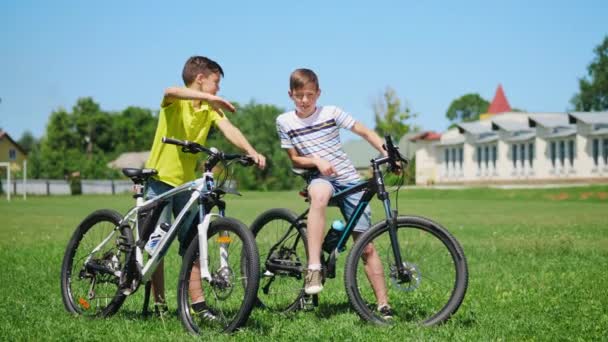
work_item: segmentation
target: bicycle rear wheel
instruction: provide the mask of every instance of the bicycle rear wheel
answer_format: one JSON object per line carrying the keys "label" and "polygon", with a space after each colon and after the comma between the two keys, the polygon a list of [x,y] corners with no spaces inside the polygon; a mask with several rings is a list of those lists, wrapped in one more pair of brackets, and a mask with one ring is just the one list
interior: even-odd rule
{"label": "bicycle rear wheel", "polygon": [[[231,332],[245,324],[254,306],[259,283],[259,256],[253,235],[245,225],[236,220],[229,218],[218,218],[210,224],[208,232],[208,264],[212,279],[210,283],[205,281],[201,282],[199,260],[199,246],[198,235],[193,239],[184,256],[178,284],[178,310],[180,318],[185,328],[193,334],[199,334],[201,330],[208,329],[225,332]],[[197,313],[192,309],[192,294],[202,293],[210,311],[214,317]]]}
{"label": "bicycle rear wheel", "polygon": [[68,244],[64,255],[61,272],[61,284],[63,303],[68,312],[80,315],[105,317],[113,314],[120,308],[126,297],[119,290],[120,275],[131,256],[127,249],[120,246],[130,244],[132,237],[129,227],[117,228],[122,217],[119,213],[111,210],[97,210],[84,219],[77,228]]}
{"label": "bicycle rear wheel", "polygon": [[[444,322],[457,311],[464,298],[468,284],[468,268],[462,248],[453,236],[444,228],[432,221],[421,217],[403,216],[397,218],[397,232],[399,248],[405,273],[398,273],[389,234],[389,226],[383,222],[376,225],[358,239],[348,257],[345,272],[345,284],[348,296],[355,310],[363,319],[380,324],[407,322],[413,322],[428,326],[435,325]],[[377,309],[377,299],[368,279],[362,257],[364,250],[371,242],[378,254],[382,268],[381,278],[386,287],[388,302],[395,314],[391,320],[384,319]]]}
{"label": "bicycle rear wheel", "polygon": [[261,304],[272,311],[287,312],[299,309],[304,295],[304,272],[308,258],[306,238],[305,223],[297,221],[297,215],[288,209],[277,208],[269,210],[263,213],[252,223],[251,227],[260,251],[261,282],[258,298]]}

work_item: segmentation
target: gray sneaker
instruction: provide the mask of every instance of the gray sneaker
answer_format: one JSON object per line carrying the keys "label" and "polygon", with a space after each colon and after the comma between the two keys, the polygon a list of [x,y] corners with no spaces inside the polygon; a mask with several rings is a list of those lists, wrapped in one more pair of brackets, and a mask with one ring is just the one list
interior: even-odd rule
{"label": "gray sneaker", "polygon": [[322,280],[321,270],[307,270],[305,278],[305,293],[311,295],[319,293],[323,289]]}

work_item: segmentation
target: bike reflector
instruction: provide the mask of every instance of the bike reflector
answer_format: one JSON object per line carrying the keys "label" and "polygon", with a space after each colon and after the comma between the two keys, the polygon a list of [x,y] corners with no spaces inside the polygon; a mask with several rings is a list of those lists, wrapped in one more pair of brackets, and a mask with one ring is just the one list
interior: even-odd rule
{"label": "bike reflector", "polygon": [[230,243],[231,241],[231,237],[229,236],[220,236],[217,238],[217,242],[220,243]]}
{"label": "bike reflector", "polygon": [[90,304],[84,298],[80,297],[78,300],[78,301],[80,305],[84,310],[88,310],[90,308]]}

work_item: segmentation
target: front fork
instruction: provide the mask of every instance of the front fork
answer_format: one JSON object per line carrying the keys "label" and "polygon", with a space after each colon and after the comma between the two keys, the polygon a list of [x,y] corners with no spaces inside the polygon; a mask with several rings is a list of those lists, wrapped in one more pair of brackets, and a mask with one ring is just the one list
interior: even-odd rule
{"label": "front fork", "polygon": [[[212,216],[223,217],[223,211],[218,214],[209,213],[204,215],[203,218],[197,226],[199,243],[199,259],[201,275],[201,279],[211,282],[212,278],[209,268],[208,232],[208,231]],[[226,230],[219,233],[218,239],[220,242],[219,251],[220,269],[228,268],[228,249],[230,242],[229,234]]]}
{"label": "front fork", "polygon": [[400,282],[408,282],[411,278],[409,272],[404,265],[401,254],[400,246],[398,241],[397,230],[397,218],[398,214],[396,210],[391,210],[390,200],[385,192],[385,196],[383,196],[382,201],[384,206],[386,217],[386,222],[389,228],[389,235],[395,263],[396,272],[397,277]]}

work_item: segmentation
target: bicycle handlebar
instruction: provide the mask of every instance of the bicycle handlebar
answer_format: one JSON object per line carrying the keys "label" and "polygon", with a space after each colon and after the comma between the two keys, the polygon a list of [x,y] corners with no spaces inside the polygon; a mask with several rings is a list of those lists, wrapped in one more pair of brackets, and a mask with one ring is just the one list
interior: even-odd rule
{"label": "bicycle handlebar", "polygon": [[182,146],[182,152],[195,154],[197,153],[204,152],[208,154],[211,159],[215,159],[227,161],[234,160],[236,159],[241,165],[245,166],[249,166],[254,164],[255,162],[253,158],[247,155],[233,154],[228,154],[224,153],[213,147],[212,148],[208,148],[199,144],[195,142],[184,140],[180,140],[172,138],[167,137],[163,137],[162,140],[163,143],[175,145]]}

